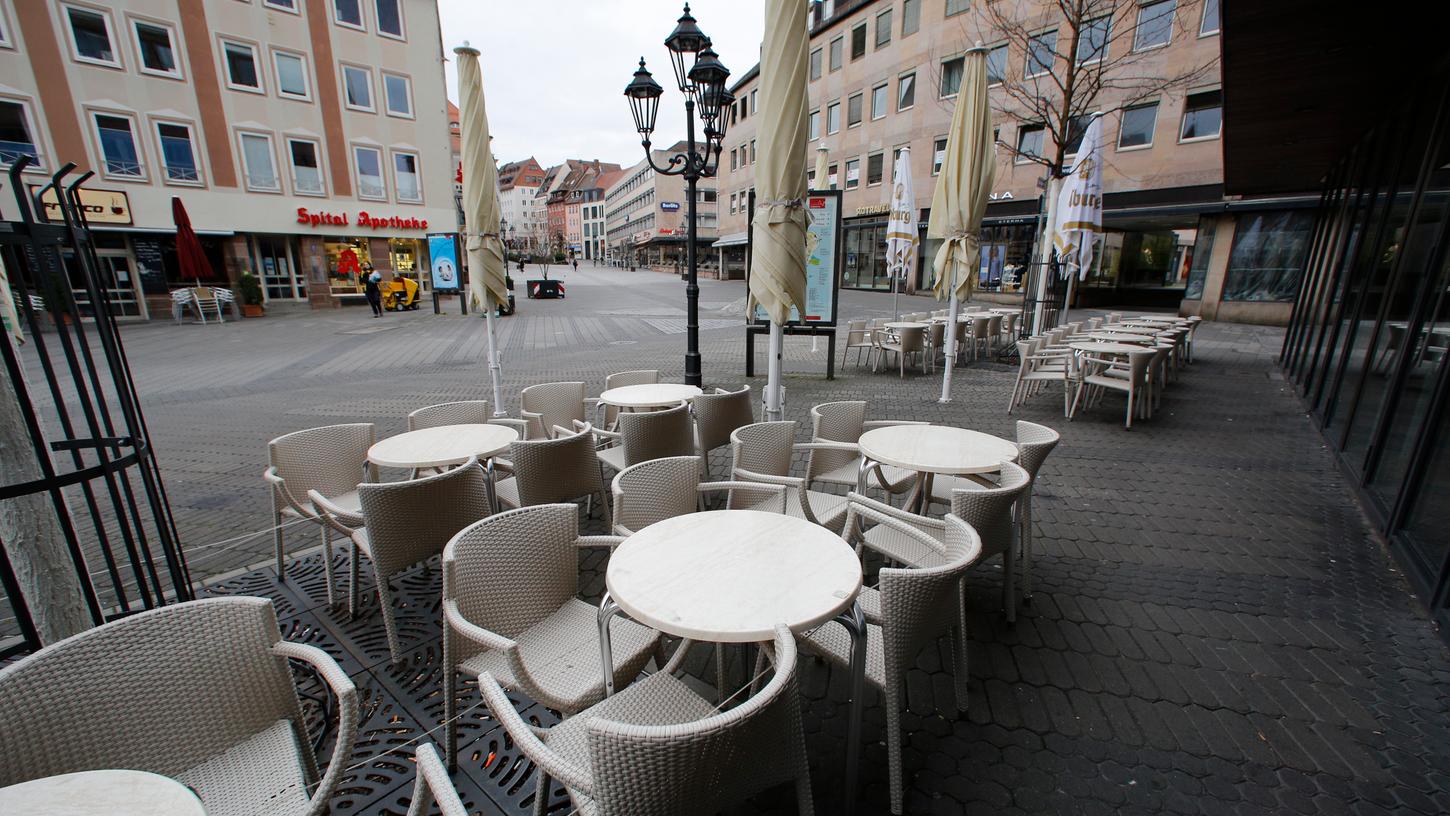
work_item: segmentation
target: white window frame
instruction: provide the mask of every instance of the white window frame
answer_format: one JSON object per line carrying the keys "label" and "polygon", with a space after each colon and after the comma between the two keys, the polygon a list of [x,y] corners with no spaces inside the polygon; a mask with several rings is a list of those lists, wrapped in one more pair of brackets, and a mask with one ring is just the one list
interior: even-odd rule
{"label": "white window frame", "polygon": [[401,31],[396,34],[381,30],[381,17],[378,13],[377,4],[380,0],[373,0],[374,23],[378,36],[399,41],[407,41],[407,26],[405,12],[405,4],[403,0],[390,0],[396,3],[398,11],[398,20]]}
{"label": "white window frame", "polygon": [[1222,30],[1222,2],[1218,4],[1219,9],[1218,20],[1215,28],[1211,30],[1205,31],[1203,27],[1205,22],[1209,3],[1205,0],[1202,5],[1198,30],[1198,37],[1202,38],[1219,35]]}
{"label": "white window frame", "polygon": [[[1162,100],[1147,100],[1125,107],[1119,115],[1119,135],[1116,141],[1115,148],[1117,152],[1126,152],[1149,149],[1153,146],[1156,137],[1157,117],[1162,108]],[[1122,146],[1123,129],[1123,121],[1129,111],[1149,107],[1154,107],[1153,126],[1150,130],[1148,142],[1140,145]]]}
{"label": "white window frame", "polygon": [[[241,165],[244,188],[249,192],[276,194],[283,194],[283,186],[275,149],[275,140],[271,132],[247,129],[237,129],[236,134],[239,159]],[[247,155],[244,145],[244,137],[258,137],[266,140],[271,159],[273,175],[276,181],[276,187],[272,189],[254,186],[252,182],[252,175],[248,166]]]}
{"label": "white window frame", "polygon": [[[347,63],[339,63],[339,75],[342,85],[341,90],[344,107],[349,110],[373,113],[377,113],[376,98],[376,88],[373,82],[373,72],[371,68]],[[347,72],[350,70],[362,71],[367,75],[369,92],[369,105],[365,107],[355,104],[349,99],[348,91]]]}
{"label": "white window frame", "polygon": [[[320,142],[316,139],[297,135],[290,135],[284,134],[283,139],[293,194],[301,196],[326,197],[328,193],[327,176],[324,157]],[[312,145],[317,164],[317,169],[321,186],[321,191],[309,191],[300,189],[297,183],[296,167],[291,150],[293,141]]]}
{"label": "white window frame", "polygon": [[[414,99],[410,75],[388,71],[380,71],[380,77],[384,100],[384,112],[389,116],[397,118],[416,119]],[[391,97],[388,91],[387,82],[389,77],[403,79],[405,86],[405,92],[408,109],[407,113],[395,112],[391,106]]]}
{"label": "white window frame", "polygon": [[9,18],[5,10],[4,4],[0,4],[0,48],[12,49],[15,47]]}
{"label": "white window frame", "polygon": [[[872,87],[871,92],[871,109],[869,119],[871,121],[876,121],[885,118],[891,105],[890,96],[890,82],[884,82]],[[883,92],[883,100],[882,109],[878,114],[875,103],[877,91]]]}
{"label": "white window frame", "polygon": [[[886,160],[884,151],[876,151],[867,155],[866,160],[866,182],[865,186],[870,187],[878,187],[882,185],[888,174]],[[870,162],[873,157],[880,157],[882,166],[882,178],[874,183],[870,181],[869,177],[870,169]]]}
{"label": "white window frame", "polygon": [[[284,99],[310,102],[313,98],[312,79],[310,75],[310,63],[306,54],[274,46],[270,48],[273,79],[278,96]],[[305,87],[305,92],[301,96],[284,91],[279,64],[279,57],[288,57],[296,59],[301,62],[303,80]]]}
{"label": "white window frame", "polygon": [[[862,186],[861,169],[861,160],[859,156],[851,158],[845,160],[842,167],[843,175],[842,181],[843,183],[842,190],[848,190],[856,189]],[[856,178],[853,185],[851,178],[851,172],[853,163],[855,166]]]}
{"label": "white window frame", "polygon": [[[19,105],[21,109],[21,113],[35,149],[36,159],[26,168],[26,172],[44,170],[46,166],[45,158],[46,154],[41,140],[42,134],[37,128],[37,122],[33,105],[33,99],[5,94],[0,96],[0,101],[8,102]],[[9,168],[10,162],[0,162],[0,167]]]}
{"label": "white window frame", "polygon": [[[174,186],[205,187],[205,175],[197,138],[197,128],[194,122],[180,119],[151,117],[152,133],[155,138],[158,161],[159,177],[163,184]],[[197,175],[197,180],[174,179],[170,176],[160,130],[162,126],[182,127],[186,129],[191,148],[193,161]]]}
{"label": "white window frame", "polygon": [[987,48],[986,56],[989,67],[991,55],[1000,49],[1003,50],[1006,57],[1003,64],[1001,77],[994,81],[990,73],[987,73],[988,88],[1000,86],[1005,83],[1010,67],[1010,49],[1007,43],[998,43]]}
{"label": "white window frame", "polygon": [[[1201,88],[1190,91],[1184,95],[1183,105],[1178,125],[1177,140],[1179,144],[1192,144],[1201,142],[1218,140],[1222,138],[1224,120],[1223,112],[1222,89],[1213,87]],[[1200,94],[1218,92],[1220,96],[1220,122],[1218,131],[1212,135],[1200,136],[1188,138],[1183,138],[1183,131],[1188,110],[1189,97]]]}
{"label": "white window frame", "polygon": [[[841,116],[840,117],[841,103],[839,99],[828,104],[826,108],[826,119],[825,121],[826,135],[833,135],[840,132]],[[835,129],[831,129],[831,111],[833,108],[836,112],[836,125]]]}
{"label": "white window frame", "polygon": [[[818,107],[808,113],[808,141],[815,141],[820,139],[822,135],[821,130],[823,126],[822,110]],[[810,127],[813,120],[815,124],[814,128]]]}
{"label": "white window frame", "polygon": [[1110,13],[1087,21],[1084,29],[1079,31],[1079,49],[1082,45],[1082,34],[1085,29],[1095,24],[1105,21],[1108,26],[1101,49],[1094,58],[1080,61],[1075,53],[1072,58],[1077,66],[1093,65],[1102,63],[1107,57],[1111,42],[1113,20]]}
{"label": "white window frame", "polygon": [[[92,108],[87,107],[85,111],[97,149],[97,154],[100,159],[99,169],[103,178],[122,182],[149,183],[148,164],[141,129],[139,125],[138,118],[134,112],[109,108]],[[129,120],[131,127],[131,132],[139,170],[138,175],[117,174],[109,170],[98,120],[99,115]]]}
{"label": "white window frame", "polygon": [[[266,8],[300,16],[300,5],[305,0],[262,0],[262,5]],[[278,4],[284,2],[291,3],[290,7]]]}
{"label": "white window frame", "polygon": [[[1177,0],[1154,0],[1139,5],[1132,38],[1132,52],[1144,52],[1167,47],[1172,43],[1173,31],[1173,25],[1177,12]],[[1139,47],[1138,36],[1145,8],[1164,2],[1172,2],[1174,6],[1173,12],[1170,17],[1167,32],[1167,39],[1163,42]]]}
{"label": "white window frame", "polygon": [[337,12],[337,0],[326,0],[331,8],[331,17],[334,24],[340,27],[346,28],[357,31],[367,32],[367,19],[365,9],[365,0],[352,0],[357,4],[359,21],[357,24],[346,22],[340,19]]}
{"label": "white window frame", "polygon": [[[420,153],[416,150],[390,149],[389,153],[394,199],[399,203],[420,205],[424,203],[423,176]],[[417,193],[417,198],[403,198],[397,177],[398,171],[396,162],[398,157],[404,155],[413,157]]]}
{"label": "white window frame", "polygon": [[[183,50],[180,46],[178,33],[175,26],[166,21],[132,15],[126,15],[132,36],[132,44],[136,51],[137,67],[138,71],[147,75],[179,80],[184,80],[183,65]],[[164,30],[168,34],[175,67],[172,72],[149,68],[145,63],[139,29],[141,25]]]}
{"label": "white window frame", "polygon": [[[224,84],[229,90],[260,95],[265,95],[266,91],[265,71],[261,60],[258,46],[255,43],[223,36],[219,41],[219,55],[221,59],[221,68]],[[231,75],[227,51],[228,46],[236,46],[248,49],[251,53],[258,85],[254,87],[233,83]]]}
{"label": "white window frame", "polygon": [[[1019,126],[1012,156],[1014,164],[1020,165],[1033,163],[1037,163],[1035,159],[1027,157],[1021,154],[1022,138],[1025,132],[1035,130],[1041,134],[1042,142],[1040,148],[1046,148],[1045,140],[1047,133],[1045,126],[1040,124],[1025,124]],[[1042,158],[1040,154],[1036,158]]]}
{"label": "white window frame", "polygon": [[[859,127],[867,120],[865,106],[865,90],[848,95],[846,102],[846,111],[847,129]],[[860,100],[860,119],[852,125],[850,122],[850,103],[852,99],[856,99]]]}
{"label": "white window frame", "polygon": [[946,144],[943,144],[942,151],[943,160],[942,163],[938,163],[936,158],[938,142],[948,142],[950,138],[946,135],[942,135],[933,137],[931,142],[932,146],[931,171],[930,175],[934,177],[939,176],[944,163]]}
{"label": "white window frame", "polygon": [[[896,111],[899,112],[910,110],[915,107],[915,98],[918,88],[917,75],[917,71],[913,69],[911,71],[900,73],[897,78],[895,101]],[[901,83],[903,79],[910,76],[912,88],[912,100],[910,105],[901,106]]]}
{"label": "white window frame", "polygon": [[[65,3],[60,6],[72,59],[78,63],[118,69],[123,69],[121,54],[122,50],[116,38],[115,28],[110,9],[74,3]],[[96,14],[102,18],[114,60],[108,61],[80,55],[70,15],[72,9],[86,13]]]}
{"label": "white window frame", "polygon": [[961,61],[962,65],[962,75],[957,79],[957,89],[948,94],[944,92],[943,83],[939,83],[938,91],[939,95],[938,99],[948,99],[955,98],[960,92],[960,86],[965,76],[965,64],[964,55],[958,54],[955,56],[940,60],[941,77],[944,81],[946,74],[946,66],[951,63]]}
{"label": "white window frame", "polygon": [[[386,153],[381,146],[369,144],[354,143],[349,145],[352,168],[356,185],[356,197],[361,200],[388,201],[388,171],[386,163]],[[358,154],[359,150],[369,150],[377,153],[381,183],[383,187],[382,194],[378,196],[364,195],[362,191],[362,178],[358,161]]]}
{"label": "white window frame", "polygon": [[[1057,53],[1058,37],[1058,30],[1054,28],[1041,31],[1028,37],[1028,46],[1024,61],[1024,78],[1029,79],[1051,75],[1055,67],[1056,60],[1061,56]],[[1028,73],[1034,61],[1033,46],[1040,38],[1050,34],[1053,38],[1052,46],[1050,50],[1050,61],[1045,70],[1034,73]]]}

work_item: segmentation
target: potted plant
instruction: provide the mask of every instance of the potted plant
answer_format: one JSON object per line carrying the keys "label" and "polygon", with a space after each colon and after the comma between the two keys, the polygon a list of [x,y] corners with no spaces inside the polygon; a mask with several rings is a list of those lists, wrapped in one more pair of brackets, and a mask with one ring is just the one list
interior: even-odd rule
{"label": "potted plant", "polygon": [[259,279],[253,274],[246,272],[241,275],[238,286],[242,302],[242,313],[244,317],[260,317],[264,316],[263,299],[263,293]]}

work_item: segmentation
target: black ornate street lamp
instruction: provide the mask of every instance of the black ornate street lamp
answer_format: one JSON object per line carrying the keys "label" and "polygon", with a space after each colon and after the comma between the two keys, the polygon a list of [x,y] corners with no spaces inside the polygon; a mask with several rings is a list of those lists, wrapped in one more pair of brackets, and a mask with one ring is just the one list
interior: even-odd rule
{"label": "black ornate street lamp", "polygon": [[[696,231],[697,182],[701,178],[712,178],[717,171],[728,120],[728,110],[735,98],[725,86],[730,74],[711,47],[711,41],[699,28],[687,5],[676,27],[664,43],[669,51],[679,89],[685,98],[687,129],[686,151],[670,157],[664,166],[657,165],[651,152],[651,139],[663,90],[646,68],[642,57],[632,80],[625,90],[649,165],[658,174],[683,176],[687,184],[687,350],[685,362],[685,380],[687,385],[702,386],[699,339]],[[705,139],[704,145],[697,145],[695,115],[698,108]]]}

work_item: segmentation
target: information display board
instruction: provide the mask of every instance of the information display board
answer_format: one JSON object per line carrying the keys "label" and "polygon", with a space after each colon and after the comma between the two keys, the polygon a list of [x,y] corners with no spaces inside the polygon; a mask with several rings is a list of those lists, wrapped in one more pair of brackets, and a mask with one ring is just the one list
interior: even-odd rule
{"label": "information display board", "polygon": [[436,291],[455,291],[461,288],[457,252],[457,233],[428,234],[428,239],[432,287]]}
{"label": "information display board", "polygon": [[[786,326],[810,326],[835,327],[837,318],[837,300],[842,252],[842,234],[841,191],[837,190],[810,191],[806,198],[806,211],[810,219],[807,232],[806,285],[806,314],[803,319],[793,306]],[[757,306],[750,318],[756,323],[768,323],[768,318],[762,307]],[[748,242],[750,256],[753,260],[753,222],[752,218]],[[755,212],[754,193],[751,193],[748,212]],[[748,268],[753,268],[753,263],[748,261]]]}

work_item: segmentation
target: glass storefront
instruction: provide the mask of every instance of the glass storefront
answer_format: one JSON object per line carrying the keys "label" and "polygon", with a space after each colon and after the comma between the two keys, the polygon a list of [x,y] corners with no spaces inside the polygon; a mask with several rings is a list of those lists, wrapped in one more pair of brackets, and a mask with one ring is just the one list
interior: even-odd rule
{"label": "glass storefront", "polygon": [[1292,302],[1296,295],[1313,223],[1313,213],[1301,210],[1286,210],[1273,212],[1249,212],[1238,215],[1222,297],[1222,301],[1263,301]]}
{"label": "glass storefront", "polygon": [[419,283],[423,290],[431,290],[431,275],[420,275],[420,270],[428,268],[420,262],[423,254],[422,242],[416,239],[404,238],[394,238],[389,241],[391,267],[395,276],[403,276],[412,278]]}
{"label": "glass storefront", "polygon": [[296,273],[296,256],[295,239],[289,236],[277,236],[259,235],[252,238],[252,246],[254,254],[254,267],[260,278],[267,300],[306,300],[306,280]]}
{"label": "glass storefront", "polygon": [[331,293],[335,296],[358,295],[363,293],[366,274],[372,271],[373,267],[368,238],[330,237],[324,240],[324,249],[327,265]]}
{"label": "glass storefront", "polygon": [[869,221],[845,222],[843,226],[844,234],[844,253],[841,286],[848,288],[871,289],[890,291],[892,284],[887,265],[886,246],[886,220],[875,219]]}

